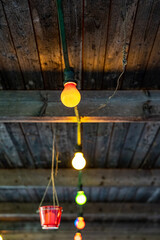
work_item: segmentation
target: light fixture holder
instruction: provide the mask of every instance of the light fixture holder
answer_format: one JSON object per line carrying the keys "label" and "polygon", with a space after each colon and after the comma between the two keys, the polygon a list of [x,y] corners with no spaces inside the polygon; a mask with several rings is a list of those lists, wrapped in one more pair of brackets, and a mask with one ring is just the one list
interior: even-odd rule
{"label": "light fixture holder", "polygon": [[67,83],[72,82],[76,84],[77,84],[77,80],[75,80],[74,75],[74,69],[70,67],[69,69],[67,68],[64,69],[64,80],[63,84],[65,85]]}
{"label": "light fixture holder", "polygon": [[78,143],[75,147],[75,153],[78,152],[82,152],[82,145],[78,145]]}

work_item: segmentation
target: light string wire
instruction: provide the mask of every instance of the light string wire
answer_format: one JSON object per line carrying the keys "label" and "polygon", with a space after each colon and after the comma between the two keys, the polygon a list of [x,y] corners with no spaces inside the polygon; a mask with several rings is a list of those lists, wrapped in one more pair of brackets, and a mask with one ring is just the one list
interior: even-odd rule
{"label": "light string wire", "polygon": [[[37,212],[39,212],[39,209],[42,205],[46,196],[48,189],[52,181],[53,198],[53,205],[54,207],[57,203],[57,206],[59,206],[59,203],[57,194],[55,186],[54,175],[55,175],[54,172],[54,164],[55,148],[55,132],[53,130],[53,125],[52,128],[52,133],[53,137],[52,148],[52,160],[51,171],[51,175],[47,185],[44,193],[38,208]],[[56,156],[56,162],[57,160],[57,154]]]}
{"label": "light string wire", "polygon": [[76,107],[75,105],[74,110],[77,120],[77,145],[80,146],[81,146],[81,122],[79,113],[77,105]]}
{"label": "light string wire", "polygon": [[62,0],[56,0],[57,9],[58,15],[58,20],[59,26],[60,36],[62,47],[64,60],[65,68],[68,70],[70,70],[70,67],[68,55],[67,45],[65,32],[64,19],[62,7]]}
{"label": "light string wire", "polygon": [[[81,122],[79,113],[78,108],[77,106],[75,107],[74,108],[75,115],[77,119],[77,145],[81,147]],[[82,170],[80,170],[78,174],[78,191],[83,190],[82,187]],[[83,217],[83,206],[77,204],[78,206],[78,210],[77,217]],[[81,232],[79,229],[78,232]]]}

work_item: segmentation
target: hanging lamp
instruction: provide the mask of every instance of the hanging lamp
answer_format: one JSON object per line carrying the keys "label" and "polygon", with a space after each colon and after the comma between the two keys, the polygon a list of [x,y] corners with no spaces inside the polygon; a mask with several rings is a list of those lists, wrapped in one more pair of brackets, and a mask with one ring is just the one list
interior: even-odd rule
{"label": "hanging lamp", "polygon": [[64,18],[62,8],[62,1],[60,0],[55,1],[57,2],[58,17],[59,27],[60,32],[61,42],[63,53],[65,67],[64,72],[64,89],[61,94],[61,101],[65,106],[70,108],[74,107],[78,105],[81,99],[81,97],[80,93],[77,88],[77,82],[74,77],[74,70],[70,67],[68,55],[66,39],[65,32],[64,22]]}
{"label": "hanging lamp", "polygon": [[86,203],[87,199],[86,194],[85,196],[84,191],[78,191],[76,196],[75,199],[76,203],[79,205],[84,205]]}
{"label": "hanging lamp", "polygon": [[[42,228],[43,229],[49,230],[50,229],[58,229],[60,224],[62,211],[62,207],[59,206],[59,203],[57,194],[55,186],[54,177],[54,161],[55,139],[55,135],[53,135],[53,140],[52,157],[52,161],[51,174],[51,178],[50,178],[47,186],[41,201],[38,211],[40,216],[40,220]],[[51,183],[52,182],[53,203],[53,205],[46,206],[42,206],[44,200],[48,189]]]}
{"label": "hanging lamp", "polygon": [[82,240],[82,236],[80,232],[77,232],[74,237],[74,240]]}

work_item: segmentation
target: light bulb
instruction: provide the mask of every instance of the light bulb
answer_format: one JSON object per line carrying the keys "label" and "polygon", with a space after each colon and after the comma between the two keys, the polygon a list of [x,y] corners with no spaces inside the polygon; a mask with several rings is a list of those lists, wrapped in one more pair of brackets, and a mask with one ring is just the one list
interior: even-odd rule
{"label": "light bulb", "polygon": [[77,218],[78,222],[77,220],[76,225],[77,229],[81,230],[82,229],[85,227],[85,222],[83,217],[79,217]]}
{"label": "light bulb", "polygon": [[76,152],[73,159],[72,160],[72,166],[77,170],[81,170],[85,167],[86,163],[86,161],[84,157],[82,152]]}
{"label": "light bulb", "polygon": [[3,238],[0,234],[0,240],[3,240]]}
{"label": "light bulb", "polygon": [[81,99],[81,97],[80,93],[76,87],[77,84],[73,82],[68,82],[64,84],[64,89],[61,94],[61,102],[67,107],[74,107],[78,105]]}
{"label": "light bulb", "polygon": [[75,240],[82,240],[82,237],[81,232],[80,234],[79,232],[75,234],[74,239]]}
{"label": "light bulb", "polygon": [[86,203],[87,199],[86,194],[85,196],[84,191],[78,191],[76,196],[75,199],[76,203],[79,205],[84,205]]}

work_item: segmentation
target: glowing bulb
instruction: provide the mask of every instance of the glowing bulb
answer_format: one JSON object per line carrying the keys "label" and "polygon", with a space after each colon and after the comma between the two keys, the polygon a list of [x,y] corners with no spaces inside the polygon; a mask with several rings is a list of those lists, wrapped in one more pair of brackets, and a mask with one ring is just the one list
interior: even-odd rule
{"label": "glowing bulb", "polygon": [[3,240],[3,238],[0,234],[0,240]]}
{"label": "glowing bulb", "polygon": [[81,99],[81,97],[80,93],[76,87],[77,84],[73,82],[67,82],[66,84],[65,82],[64,89],[61,94],[61,102],[67,107],[74,107],[78,105]]}
{"label": "glowing bulb", "polygon": [[85,222],[83,217],[78,217],[77,220],[79,221],[76,221],[76,225],[77,229],[81,230],[82,229],[85,227]]}
{"label": "glowing bulb", "polygon": [[75,199],[76,203],[79,205],[84,205],[86,203],[87,199],[86,194],[85,196],[84,191],[78,191],[76,196]]}
{"label": "glowing bulb", "polygon": [[72,160],[72,166],[77,170],[81,170],[85,167],[86,163],[86,161],[84,157],[83,158],[83,153],[81,152],[76,152],[74,158]]}
{"label": "glowing bulb", "polygon": [[82,240],[82,236],[81,233],[76,233],[74,237],[74,240]]}

